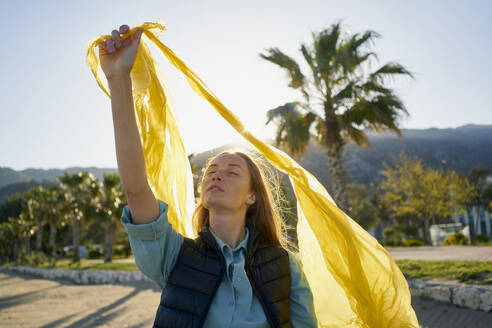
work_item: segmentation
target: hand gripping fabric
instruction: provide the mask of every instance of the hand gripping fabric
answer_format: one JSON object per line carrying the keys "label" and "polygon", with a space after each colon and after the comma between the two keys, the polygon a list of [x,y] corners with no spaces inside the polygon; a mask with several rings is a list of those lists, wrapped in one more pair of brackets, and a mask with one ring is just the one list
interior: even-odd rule
{"label": "hand gripping fabric", "polygon": [[[411,297],[406,280],[389,253],[367,232],[335,205],[333,200],[317,179],[282,151],[261,141],[249,132],[234,114],[228,110],[197,75],[183,63],[175,53],[158,40],[158,36],[167,28],[159,21],[155,23],[145,23],[130,30],[123,38],[134,34],[139,28],[144,30],[131,76],[137,121],[144,152],[149,184],[157,197],[169,204],[168,218],[178,232],[189,237],[193,236],[191,217],[194,208],[193,181],[190,166],[171,105],[171,101],[158,67],[145,43],[151,41],[159,48],[170,63],[185,75],[191,88],[200,96],[208,101],[219,114],[275,167],[289,176],[297,198],[298,218],[297,229],[301,261],[314,297],[314,303],[319,327],[416,327],[420,327],[411,304]],[[100,66],[96,48],[111,36],[102,35],[88,43],[86,61],[103,91],[110,97],[106,80]]]}

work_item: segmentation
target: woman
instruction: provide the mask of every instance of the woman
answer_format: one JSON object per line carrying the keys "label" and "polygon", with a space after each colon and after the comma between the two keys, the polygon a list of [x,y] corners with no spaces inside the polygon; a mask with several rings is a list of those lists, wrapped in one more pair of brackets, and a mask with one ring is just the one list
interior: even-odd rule
{"label": "woman", "polygon": [[263,173],[251,157],[241,152],[219,154],[208,161],[201,183],[201,197],[193,215],[195,227],[200,236],[194,240],[185,238],[174,230],[167,220],[167,204],[156,199],[148,184],[144,158],[134,112],[130,74],[136,54],[142,31],[136,32],[133,37],[122,40],[121,35],[129,31],[127,24],[111,32],[112,39],[103,43],[100,49],[101,64],[110,88],[118,167],[124,191],[128,201],[121,218],[129,237],[136,263],[140,270],[163,288],[161,299],[154,323],[155,327],[316,327],[312,295],[297,258],[283,247],[281,220],[274,207],[270,190],[265,183]]}

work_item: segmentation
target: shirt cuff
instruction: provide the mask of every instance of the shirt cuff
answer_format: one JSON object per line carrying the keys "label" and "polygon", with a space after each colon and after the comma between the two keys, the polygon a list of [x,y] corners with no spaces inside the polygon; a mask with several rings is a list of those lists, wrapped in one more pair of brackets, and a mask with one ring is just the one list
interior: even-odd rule
{"label": "shirt cuff", "polygon": [[125,206],[123,210],[122,215],[120,220],[129,236],[135,239],[146,240],[156,240],[160,238],[171,226],[168,221],[167,216],[168,209],[168,205],[162,201],[158,199],[159,209],[159,214],[158,218],[154,221],[148,223],[142,224],[133,224],[133,222],[130,209],[128,205]]}

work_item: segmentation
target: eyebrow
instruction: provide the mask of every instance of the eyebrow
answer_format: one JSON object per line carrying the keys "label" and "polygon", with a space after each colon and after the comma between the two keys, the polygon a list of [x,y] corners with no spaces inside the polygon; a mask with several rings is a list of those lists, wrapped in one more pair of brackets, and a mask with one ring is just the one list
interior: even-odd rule
{"label": "eyebrow", "polygon": [[[237,164],[229,163],[228,166],[236,166],[240,169],[242,170],[241,166]],[[218,166],[217,164],[211,164],[209,167],[209,168],[213,166],[219,167]]]}

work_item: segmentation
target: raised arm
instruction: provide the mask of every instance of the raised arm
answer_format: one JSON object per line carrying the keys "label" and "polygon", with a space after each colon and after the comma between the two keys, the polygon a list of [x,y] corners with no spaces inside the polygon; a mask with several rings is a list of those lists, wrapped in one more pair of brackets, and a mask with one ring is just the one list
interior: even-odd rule
{"label": "raised arm", "polygon": [[136,57],[139,42],[143,31],[139,30],[130,38],[123,39],[119,38],[130,30],[127,25],[122,25],[119,29],[111,31],[112,39],[103,43],[99,49],[99,54],[103,71],[107,78],[110,91],[117,161],[118,168],[124,191],[126,195],[134,224],[142,224],[152,222],[159,216],[159,205],[147,181],[145,162],[142,146],[136,122],[132,91],[132,83],[129,75]]}

